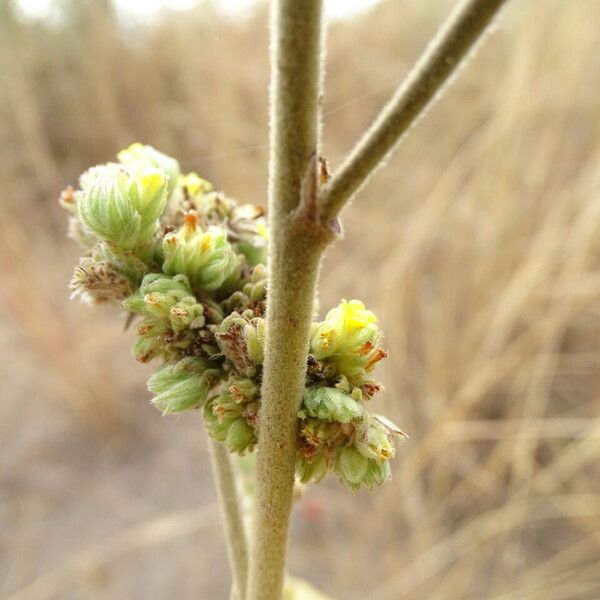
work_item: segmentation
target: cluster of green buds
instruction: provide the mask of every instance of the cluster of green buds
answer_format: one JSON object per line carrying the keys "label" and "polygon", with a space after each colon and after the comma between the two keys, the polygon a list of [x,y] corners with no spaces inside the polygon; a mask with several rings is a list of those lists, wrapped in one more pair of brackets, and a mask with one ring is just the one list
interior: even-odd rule
{"label": "cluster of green buds", "polygon": [[[69,234],[84,248],[70,284],[73,296],[91,304],[118,303],[127,313],[128,323],[136,321],[133,354],[141,363],[156,359],[163,363],[147,382],[153,404],[165,414],[201,408],[209,434],[239,455],[252,453],[260,436],[260,394],[264,353],[267,285],[266,256],[267,231],[263,209],[241,204],[219,192],[195,173],[182,174],[177,161],[148,146],[135,144],[119,153],[116,162],[94,167],[82,174],[78,191],[68,187],[61,196],[61,203],[70,213]],[[381,336],[374,314],[358,301],[343,301],[312,327],[306,375],[306,386],[298,419],[297,477],[301,482],[318,481],[331,471],[353,489],[381,484],[390,477],[389,461],[394,455],[394,438],[405,435],[385,418],[368,412],[365,405],[382,386],[370,376],[375,364],[387,355],[379,346]]]}

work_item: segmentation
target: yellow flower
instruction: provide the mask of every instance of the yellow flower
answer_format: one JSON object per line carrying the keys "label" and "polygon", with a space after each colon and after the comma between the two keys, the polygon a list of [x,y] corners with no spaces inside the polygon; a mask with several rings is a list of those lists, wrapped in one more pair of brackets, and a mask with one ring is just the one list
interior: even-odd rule
{"label": "yellow flower", "polygon": [[139,143],[135,143],[117,154],[117,158],[119,163],[137,171],[143,171],[150,168],[159,170],[167,177],[168,194],[170,195],[176,185],[180,175],[180,169],[179,164],[175,159],[160,152],[150,146]]}
{"label": "yellow flower", "polygon": [[206,193],[212,190],[213,188],[212,184],[206,180],[200,177],[195,172],[191,172],[181,176],[179,180],[180,185],[186,188],[189,195],[194,196]]}
{"label": "yellow flower", "polygon": [[339,306],[328,314],[327,319],[329,319],[331,314],[338,309],[340,312],[346,328],[351,331],[360,328],[364,328],[377,322],[377,319],[375,315],[372,311],[366,309],[364,303],[358,300],[352,300],[349,302],[342,300]]}
{"label": "yellow flower", "polygon": [[329,360],[337,366],[339,373],[353,378],[367,371],[371,370],[376,362],[385,356],[385,352],[376,347],[381,335],[377,325],[377,318],[373,312],[365,308],[364,304],[358,300],[342,300],[338,306],[328,312],[324,321],[314,325],[311,337],[310,352],[319,360]]}

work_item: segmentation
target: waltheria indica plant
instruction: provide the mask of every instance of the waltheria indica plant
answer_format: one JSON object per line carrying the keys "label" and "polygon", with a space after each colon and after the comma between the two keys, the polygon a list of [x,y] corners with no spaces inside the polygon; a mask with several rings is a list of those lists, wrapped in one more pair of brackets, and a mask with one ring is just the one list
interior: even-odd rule
{"label": "waltheria indica plant", "polygon": [[[254,451],[259,437],[262,369],[265,338],[267,229],[262,211],[250,205],[240,205],[194,173],[182,175],[177,161],[148,146],[135,144],[118,154],[118,162],[93,167],[81,175],[78,190],[67,189],[60,201],[71,213],[70,234],[85,250],[70,283],[72,294],[91,304],[117,303],[132,317],[137,317],[133,356],[142,363],[155,359],[162,364],[147,382],[154,405],[166,414],[201,408],[210,435],[238,455]],[[385,418],[367,411],[366,404],[382,386],[371,376],[375,365],[387,354],[378,346],[381,338],[375,315],[357,300],[343,301],[312,327],[303,399],[298,415],[296,471],[300,482],[319,481],[332,469],[352,489],[380,484],[390,478],[390,460],[394,455],[394,438],[402,432]]]}
{"label": "waltheria indica plant", "polygon": [[[341,236],[338,214],[439,92],[506,0],[462,0],[403,84],[332,177],[319,153],[319,103],[322,74],[322,0],[272,0],[271,146],[268,227],[262,210],[235,202],[194,173],[182,174],[178,162],[149,146],[135,144],[118,154],[117,161],[91,168],[80,177],[79,189],[67,188],[60,201],[71,214],[69,232],[84,250],[70,284],[73,295],[90,304],[118,304],[135,324],[134,357],[141,362],[155,361],[159,366],[147,383],[156,407],[166,415],[199,408],[212,440],[211,450],[234,578],[231,597],[238,600],[281,600],[293,482],[318,482],[331,470],[351,489],[372,488],[389,480],[396,441],[405,435],[389,420],[368,410],[368,403],[381,388],[372,371],[386,355],[375,315],[358,300],[342,301],[320,321],[315,320],[314,301],[321,257],[328,245]],[[248,548],[230,454],[251,455],[257,449],[251,544]],[[303,583],[288,584],[285,599],[324,598]]]}

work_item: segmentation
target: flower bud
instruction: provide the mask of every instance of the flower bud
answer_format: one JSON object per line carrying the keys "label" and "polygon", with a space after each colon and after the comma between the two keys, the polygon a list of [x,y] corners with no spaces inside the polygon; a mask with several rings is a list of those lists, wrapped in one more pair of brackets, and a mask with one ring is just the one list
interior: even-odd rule
{"label": "flower bud", "polygon": [[232,422],[227,432],[225,443],[230,451],[238,454],[242,454],[253,447],[256,442],[256,438],[254,430],[252,426],[248,424],[244,418],[238,418]]}
{"label": "flower bud", "polygon": [[210,390],[217,382],[219,378],[219,371],[211,366],[207,361],[194,357],[186,357],[174,365],[168,365],[152,375],[148,381],[148,388],[155,396],[151,402],[165,414],[175,413],[201,406],[206,400],[207,395]]}
{"label": "flower bud", "polygon": [[347,423],[362,416],[362,407],[350,396],[334,388],[326,387],[310,387],[305,390],[303,397],[303,403],[302,407],[308,416],[317,418],[326,421],[335,421],[341,423]]}
{"label": "flower bud", "polygon": [[194,212],[190,212],[185,215],[185,223],[177,232],[166,235],[163,240],[163,249],[164,257],[163,272],[173,275],[180,273],[187,275],[193,287],[208,290],[215,290],[222,286],[225,281],[236,268],[237,260],[232,248],[227,241],[225,230],[215,227],[204,232],[198,225],[198,215]]}
{"label": "flower bud", "polygon": [[267,277],[265,265],[259,264],[252,268],[251,272],[246,272],[239,280],[237,284],[237,289],[226,298],[221,301],[221,305],[226,312],[236,312],[241,313],[245,310],[251,309],[255,314],[261,314],[265,312],[266,306],[266,283]]}
{"label": "flower bud", "polygon": [[314,325],[311,333],[310,350],[314,357],[320,360],[326,359],[333,362],[340,373],[354,379],[372,369],[376,362],[387,355],[384,351],[376,347],[381,335],[377,326],[375,314],[366,309],[363,303],[357,300],[343,301],[326,315],[325,321]]}
{"label": "flower bud", "polygon": [[149,244],[157,228],[159,218],[165,208],[167,195],[167,178],[161,170],[149,169],[139,172],[132,171],[114,164],[109,164],[92,168],[81,177],[82,190],[77,193],[77,206],[79,217],[86,228],[94,235],[122,249],[130,250]]}
{"label": "flower bud", "polygon": [[267,270],[264,264],[258,264],[253,269],[250,276],[250,280],[244,284],[242,291],[248,298],[253,305],[266,299]]}
{"label": "flower bud", "polygon": [[342,481],[354,489],[358,489],[363,483],[369,467],[369,459],[359,452],[352,446],[348,446],[340,449],[335,456],[334,469]]}
{"label": "flower bud", "polygon": [[180,176],[180,169],[178,161],[160,152],[148,145],[144,145],[140,143],[135,143],[118,153],[117,158],[120,163],[129,167],[136,171],[143,171],[147,169],[155,169],[163,172],[168,178],[167,183],[168,195],[170,195],[177,184]]}
{"label": "flower bud", "polygon": [[327,473],[330,467],[330,462],[325,453],[321,453],[313,457],[307,458],[300,452],[298,452],[296,460],[296,474],[301,483],[315,482],[316,483],[322,480]]}
{"label": "flower bud", "polygon": [[137,293],[124,302],[125,308],[147,317],[165,321],[169,323],[174,332],[179,332],[186,328],[197,329],[205,325],[204,310],[203,305],[197,302],[189,287],[186,276],[180,275],[171,277],[160,274],[150,274],[145,277]]}
{"label": "flower bud", "polygon": [[120,272],[129,278],[136,286],[139,285],[142,279],[149,271],[148,263],[151,258],[152,250],[153,252],[152,244],[131,249],[120,247],[108,242],[102,241],[97,243],[93,249],[93,254],[96,259],[103,260],[111,264]]}
{"label": "flower bud", "polygon": [[256,436],[254,428],[251,424],[255,419],[259,390],[258,386],[252,379],[233,377],[223,387],[221,393],[206,404],[204,410],[205,421],[210,434],[219,441],[225,442],[230,451],[241,454],[253,447],[256,442]]}
{"label": "flower bud", "polygon": [[216,301],[209,299],[203,301],[205,312],[205,316],[208,323],[217,325],[221,323],[224,317],[224,313],[220,305]]}
{"label": "flower bud", "polygon": [[230,314],[235,312],[240,313],[250,307],[250,300],[241,290],[235,291],[224,300],[220,302],[220,305],[225,314]]}
{"label": "flower bud", "polygon": [[360,424],[356,426],[354,437],[354,443],[357,450],[364,456],[368,458],[380,461],[384,461],[394,457],[395,451],[394,445],[390,439],[390,434],[386,428],[375,419],[368,415]]}
{"label": "flower bud", "polygon": [[171,277],[161,274],[149,274],[144,278],[138,291],[123,302],[123,308],[145,317],[137,327],[138,339],[134,347],[134,357],[143,363],[157,356],[162,356],[166,359],[172,359],[184,352],[199,340],[197,331],[205,325],[204,306],[198,302],[191,292],[187,278],[182,275]]}
{"label": "flower bud", "polygon": [[254,380],[247,378],[243,378],[233,377],[228,383],[227,392],[236,403],[241,404],[253,401],[259,396],[259,385]]}
{"label": "flower bud", "polygon": [[170,308],[169,313],[169,322],[173,331],[176,333],[182,332],[186,329],[198,329],[204,326],[205,322],[204,311],[203,305],[198,303],[194,297],[189,296],[183,299]]}
{"label": "flower bud", "polygon": [[133,356],[138,362],[145,363],[157,357],[171,358],[171,356],[166,350],[164,345],[160,339],[161,335],[166,334],[167,330],[157,327],[146,330],[144,335],[139,334],[133,346],[132,351]]}
{"label": "flower bud", "polygon": [[187,278],[181,274],[173,277],[157,273],[153,273],[145,276],[138,291],[123,303],[124,308],[141,315],[163,319],[168,319],[170,310],[177,302],[189,298],[195,299],[191,291]]}
{"label": "flower bud", "polygon": [[371,459],[368,462],[367,471],[363,479],[362,484],[369,489],[374,487],[374,486],[383,484],[391,479],[391,469],[389,461],[379,461]]}
{"label": "flower bud", "polygon": [[246,339],[248,359],[255,365],[261,365],[264,361],[264,355],[265,333],[266,324],[265,320],[259,317],[251,319],[246,328]]}
{"label": "flower bud", "polygon": [[206,426],[210,435],[218,441],[225,442],[229,428],[234,420],[241,417],[241,408],[232,403],[224,406],[222,402],[215,398],[205,403],[203,413]]}

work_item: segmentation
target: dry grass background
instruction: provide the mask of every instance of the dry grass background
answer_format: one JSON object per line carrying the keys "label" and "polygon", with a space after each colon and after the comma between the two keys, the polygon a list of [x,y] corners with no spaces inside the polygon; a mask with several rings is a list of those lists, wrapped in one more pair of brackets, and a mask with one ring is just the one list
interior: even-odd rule
{"label": "dry grass background", "polygon": [[[325,309],[341,297],[362,297],[380,316],[390,354],[383,373],[387,391],[379,402],[412,437],[397,453],[392,483],[371,493],[350,494],[333,480],[310,488],[296,509],[290,567],[340,600],[454,599],[591,600],[600,598],[600,105],[600,4],[594,0],[523,0],[511,3],[497,29],[458,80],[345,214],[346,237],[328,255],[322,279],[321,304]],[[65,220],[54,198],[85,166],[111,158],[120,147],[139,139],[172,154],[234,196],[264,204],[266,171],[267,30],[264,9],[246,20],[232,21],[205,7],[178,16],[167,14],[154,27],[117,23],[106,1],[61,2],[69,18],[55,24],[19,22],[7,0],[0,2],[0,596],[14,599],[69,598],[104,599],[225,598],[228,575],[215,509],[201,425],[194,415],[164,419],[148,405],[143,383],[148,372],[129,358],[130,337],[111,311],[90,310],[67,300],[66,283],[78,251],[64,238]],[[412,63],[450,5],[442,0],[388,0],[366,16],[330,26],[325,104],[325,151],[334,166]]]}

